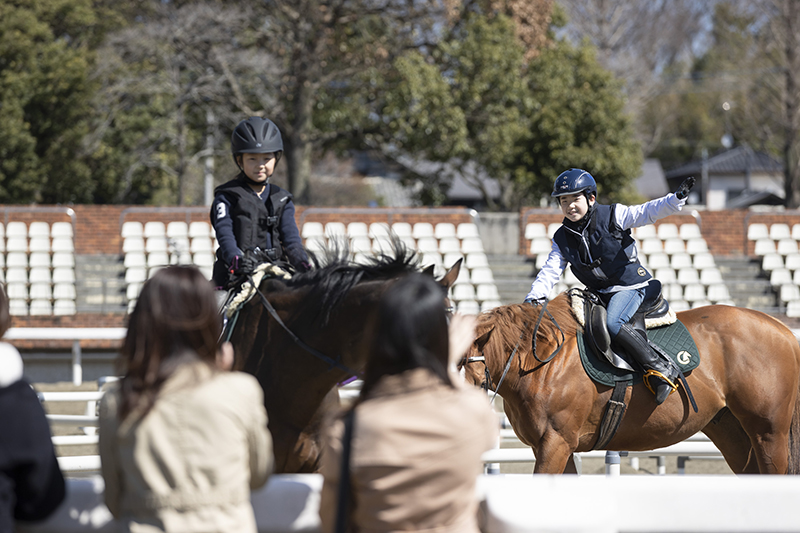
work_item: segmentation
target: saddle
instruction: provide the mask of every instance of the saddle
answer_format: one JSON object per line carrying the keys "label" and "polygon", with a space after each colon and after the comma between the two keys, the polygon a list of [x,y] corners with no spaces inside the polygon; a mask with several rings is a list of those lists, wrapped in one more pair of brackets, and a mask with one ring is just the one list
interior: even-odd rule
{"label": "saddle", "polygon": [[[635,370],[626,359],[615,352],[611,346],[611,338],[607,328],[607,313],[605,305],[597,293],[587,290],[582,290],[579,296],[576,291],[571,293],[573,300],[573,309],[579,321],[583,317],[584,335],[585,339],[596,354],[605,358],[609,363],[618,368],[633,371]],[[629,322],[635,329],[644,330],[672,324],[678,319],[663,296],[661,283],[653,278],[646,289],[644,301]],[[583,306],[583,313],[575,309],[576,300],[580,300]]]}

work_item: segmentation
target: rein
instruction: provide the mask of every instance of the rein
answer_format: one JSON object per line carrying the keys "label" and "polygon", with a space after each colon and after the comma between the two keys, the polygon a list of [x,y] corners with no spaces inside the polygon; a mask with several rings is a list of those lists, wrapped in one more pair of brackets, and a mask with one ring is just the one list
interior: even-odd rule
{"label": "rein", "polygon": [[312,355],[325,362],[332,368],[337,368],[344,371],[350,375],[355,376],[362,376],[362,373],[355,371],[307,344],[294,333],[282,320],[275,309],[260,289],[255,284],[251,276],[248,276],[248,280],[253,286],[260,299],[263,306],[273,318],[284,330],[296,344]]}
{"label": "rein", "polygon": [[[532,349],[534,357],[542,364],[548,363],[559,353],[565,342],[565,334],[553,316],[547,309],[548,300],[545,300],[542,310],[534,326],[533,335]],[[554,351],[548,357],[543,360],[539,359],[536,353],[536,339],[539,327],[545,312],[561,334],[561,340]],[[507,359],[503,372],[497,386],[493,389],[494,395],[491,402],[494,401],[507,374],[527,329],[528,323],[525,322],[521,333],[513,350]],[[462,364],[467,364],[475,362],[481,362],[484,364],[485,376],[485,380],[482,386],[487,393],[490,389],[491,385],[491,378],[483,351],[481,351],[481,355],[474,357],[465,357]]]}

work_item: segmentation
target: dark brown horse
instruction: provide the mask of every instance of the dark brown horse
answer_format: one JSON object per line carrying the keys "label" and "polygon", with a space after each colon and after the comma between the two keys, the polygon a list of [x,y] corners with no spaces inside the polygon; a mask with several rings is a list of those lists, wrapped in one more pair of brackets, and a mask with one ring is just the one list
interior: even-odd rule
{"label": "dark brown horse", "polygon": [[[728,306],[708,306],[678,313],[678,318],[690,332],[700,352],[701,364],[685,376],[699,409],[695,413],[682,386],[661,405],[655,403],[653,394],[641,383],[629,388],[625,397],[628,405],[619,429],[605,450],[650,450],[680,442],[701,430],[715,443],[734,473],[800,474],[800,345],[790,330],[779,321],[761,312]],[[536,460],[534,473],[573,472],[572,453],[591,450],[598,437],[599,426],[613,389],[594,383],[581,366],[576,339],[578,327],[564,293],[547,304],[553,319],[545,313],[535,338],[538,358],[544,362],[555,350],[562,337],[554,320],[565,334],[563,347],[549,362],[541,363],[532,356],[532,329],[543,307],[522,304],[500,307],[478,316],[477,338],[461,365],[470,383],[484,383],[486,369],[496,385],[517,342],[520,349],[499,389],[505,411],[519,439],[532,447]]]}
{"label": "dark brown horse", "polygon": [[[276,473],[313,472],[317,470],[320,450],[320,431],[326,415],[339,405],[337,384],[363,369],[366,359],[362,341],[365,330],[382,294],[397,278],[419,270],[417,255],[395,242],[394,252],[365,265],[349,262],[347,249],[331,250],[316,269],[284,281],[270,279],[261,283],[260,290],[291,333],[279,325],[266,309],[258,294],[243,306],[231,337],[236,357],[235,368],[251,373],[258,379],[263,388],[270,429],[273,438]],[[457,277],[460,266],[460,261],[440,280],[444,294]],[[316,356],[295,340],[292,334],[304,345],[320,353]]]}

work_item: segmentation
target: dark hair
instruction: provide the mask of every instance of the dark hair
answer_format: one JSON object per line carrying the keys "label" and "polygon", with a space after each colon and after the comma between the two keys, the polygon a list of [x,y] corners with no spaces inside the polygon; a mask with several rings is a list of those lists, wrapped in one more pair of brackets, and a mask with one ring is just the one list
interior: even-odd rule
{"label": "dark hair", "polygon": [[135,409],[142,408],[142,416],[149,411],[161,386],[182,362],[189,360],[201,360],[213,367],[216,361],[217,345],[221,329],[221,322],[212,285],[195,266],[170,266],[159,271],[145,283],[130,317],[127,334],[120,352],[120,362],[125,372],[120,384],[121,396],[119,416],[121,421]]}
{"label": "dark hair", "polygon": [[369,346],[370,350],[360,400],[367,398],[371,389],[383,376],[397,374],[416,368],[426,368],[448,385],[453,386],[447,371],[449,347],[448,327],[443,289],[431,277],[420,274],[411,274],[398,280],[381,299],[371,333]]}
{"label": "dark hair", "polygon": [[9,302],[6,291],[6,287],[4,283],[0,283],[0,338],[2,338],[10,327],[11,323],[11,318],[9,306]]}

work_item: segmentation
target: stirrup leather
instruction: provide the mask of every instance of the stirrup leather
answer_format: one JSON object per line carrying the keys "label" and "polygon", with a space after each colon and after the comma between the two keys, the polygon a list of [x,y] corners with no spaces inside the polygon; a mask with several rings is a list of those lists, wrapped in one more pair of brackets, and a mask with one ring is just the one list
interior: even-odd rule
{"label": "stirrup leather", "polygon": [[643,380],[646,387],[655,395],[656,393],[650,383],[648,378],[653,376],[663,380],[665,382],[671,387],[670,395],[676,391],[679,386],[661,373],[660,371],[652,370],[647,370],[644,374]]}

